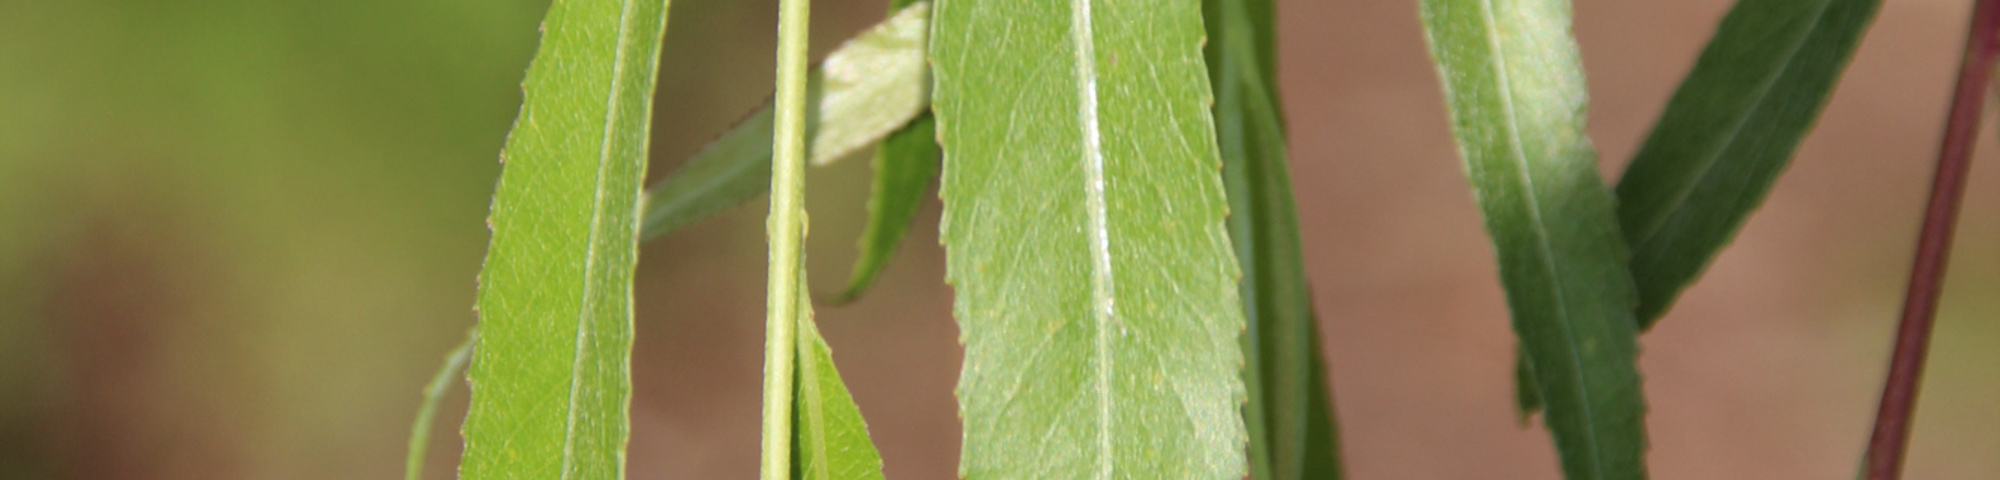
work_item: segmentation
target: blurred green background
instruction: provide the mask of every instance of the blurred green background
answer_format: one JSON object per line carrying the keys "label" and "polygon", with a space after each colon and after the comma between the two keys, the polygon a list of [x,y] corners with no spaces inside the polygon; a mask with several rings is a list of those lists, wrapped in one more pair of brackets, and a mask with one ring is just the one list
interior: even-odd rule
{"label": "blurred green background", "polygon": [[[485,212],[545,0],[196,0],[0,0],[0,479],[394,479],[422,385],[472,321],[473,279],[486,246]],[[1280,39],[1300,208],[1353,476],[1357,478],[1556,478],[1554,457],[1540,428],[1518,429],[1511,412],[1511,340],[1491,258],[1455,156],[1411,1],[1281,0]],[[1826,115],[1764,210],[1644,344],[1656,478],[1849,478],[1863,446],[1970,1],[1901,0],[1889,2]],[[647,245],[639,268],[632,478],[751,478],[755,468],[763,248],[761,203]],[[953,477],[958,429],[952,392],[958,356],[932,202],[875,291],[853,307],[821,308],[820,321],[895,478]],[[2000,156],[1989,125],[1981,141],[1912,452],[1911,479],[2000,479],[2000,182]],[[657,179],[768,96],[773,61],[775,1],[674,1],[655,113],[652,176]],[[1578,2],[1578,26],[1595,97],[1592,128],[1609,175],[1618,172],[1729,2]],[[844,278],[863,211],[867,162],[849,161],[812,172],[811,268],[822,291]],[[815,56],[882,16],[883,0],[821,0],[815,4]],[[451,477],[465,392],[450,396],[431,456],[430,478]]]}

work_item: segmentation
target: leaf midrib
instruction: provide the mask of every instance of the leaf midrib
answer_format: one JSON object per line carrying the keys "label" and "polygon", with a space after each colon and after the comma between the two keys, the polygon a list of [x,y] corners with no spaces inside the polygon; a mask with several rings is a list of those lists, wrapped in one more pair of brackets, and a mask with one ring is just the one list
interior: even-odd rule
{"label": "leaf midrib", "polygon": [[594,291],[597,283],[594,278],[597,265],[600,228],[606,218],[605,197],[605,180],[612,164],[613,144],[622,112],[619,103],[622,98],[626,53],[632,39],[631,31],[636,11],[634,0],[623,0],[621,7],[604,118],[604,132],[600,140],[598,156],[598,167],[594,181],[591,220],[586,239],[581,299],[577,316],[576,339],[573,354],[570,391],[567,400],[565,431],[562,449],[561,479],[568,480],[571,476],[579,408],[577,404],[580,393],[585,365],[587,340],[594,334],[589,315],[595,303]]}
{"label": "leaf midrib", "polygon": [[[1485,35],[1494,53],[1492,57],[1503,111],[1507,121],[1503,122],[1509,137],[1512,156],[1521,180],[1527,187],[1527,193],[1522,196],[1529,205],[1529,218],[1534,226],[1534,236],[1537,248],[1541,251],[1541,264],[1547,271],[1554,285],[1562,285],[1560,270],[1556,268],[1553,250],[1548,240],[1547,229],[1542,218],[1538,199],[1535,195],[1534,179],[1529,174],[1509,73],[1504,44],[1496,27],[1498,23],[1492,0],[1480,0]],[[1592,467],[1595,472],[1594,478],[1606,478],[1598,447],[1594,408],[1590,401],[1588,382],[1577,381],[1584,422],[1590,424],[1585,431]],[[1555,296],[1556,316],[1565,341],[1572,346],[1577,344],[1562,287],[1548,289]],[[1578,366],[1580,374],[1584,367],[1584,363],[1573,347],[1568,351],[1572,362]]]}
{"label": "leaf midrib", "polygon": [[1094,54],[1094,34],[1091,14],[1092,0],[1071,0],[1071,40],[1075,45],[1074,67],[1077,71],[1079,100],[1078,112],[1083,142],[1083,167],[1086,183],[1085,206],[1090,224],[1087,228],[1092,265],[1091,272],[1091,309],[1095,323],[1095,344],[1097,363],[1095,383],[1098,399],[1099,478],[1110,478],[1113,471],[1112,415],[1111,360],[1110,329],[1115,319],[1113,272],[1109,250],[1108,211],[1106,198],[1105,169],[1099,126],[1096,85],[1097,75]]}
{"label": "leaf midrib", "polygon": [[1728,135],[1710,152],[1701,158],[1701,165],[1693,181],[1676,190],[1672,200],[1656,219],[1649,219],[1644,231],[1630,239],[1633,243],[1635,252],[1652,244],[1666,224],[1682,210],[1695,189],[1711,175],[1723,154],[1732,148],[1752,116],[1768,107],[1767,100],[1772,89],[1791,69],[1794,62],[1812,37],[1823,28],[1826,17],[1836,0],[1827,0],[1820,3],[1819,9],[1812,17],[1810,28],[1800,34],[1790,47],[1783,63],[1761,82],[1756,91],[1751,112],[1736,118],[1730,127]]}

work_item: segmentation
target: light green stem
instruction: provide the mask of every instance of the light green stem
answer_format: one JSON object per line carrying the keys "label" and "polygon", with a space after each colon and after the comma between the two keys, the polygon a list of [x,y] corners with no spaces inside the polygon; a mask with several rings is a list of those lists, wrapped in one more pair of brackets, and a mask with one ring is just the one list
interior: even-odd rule
{"label": "light green stem", "polygon": [[455,380],[462,382],[464,369],[470,358],[471,349],[478,331],[474,328],[468,332],[466,340],[446,355],[446,361],[424,390],[424,398],[412,427],[406,462],[406,480],[421,480],[435,419],[443,397],[447,394]]}
{"label": "light green stem", "polygon": [[761,480],[785,480],[790,477],[792,432],[792,409],[799,294],[799,272],[805,224],[803,171],[805,160],[805,121],[809,0],[782,0],[780,7],[771,211],[767,226],[769,246],[767,300],[767,335],[764,392]]}

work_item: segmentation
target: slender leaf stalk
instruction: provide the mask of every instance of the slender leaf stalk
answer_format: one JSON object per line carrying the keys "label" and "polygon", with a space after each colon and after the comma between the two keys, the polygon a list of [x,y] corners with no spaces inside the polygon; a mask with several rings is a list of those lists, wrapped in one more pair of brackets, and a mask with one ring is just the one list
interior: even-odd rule
{"label": "slender leaf stalk", "polygon": [[761,480],[784,480],[790,478],[796,342],[798,320],[801,254],[805,223],[803,171],[806,157],[807,52],[810,0],[781,0],[780,7],[771,211],[767,227],[769,233],[767,337],[764,391]]}
{"label": "slender leaf stalk", "polygon": [[436,415],[443,398],[449,392],[454,380],[464,379],[462,373],[470,358],[473,343],[477,337],[476,327],[468,331],[466,340],[449,352],[443,365],[427,385],[423,393],[424,397],[412,426],[406,461],[406,480],[418,480],[422,477]]}
{"label": "slender leaf stalk", "polygon": [[1889,369],[1865,463],[1869,480],[1894,480],[1900,478],[1919,383],[1941,291],[1951,241],[1969,167],[1970,158],[1996,57],[2000,57],[2000,0],[1979,0],[1975,7],[1961,68],[1939,155]]}

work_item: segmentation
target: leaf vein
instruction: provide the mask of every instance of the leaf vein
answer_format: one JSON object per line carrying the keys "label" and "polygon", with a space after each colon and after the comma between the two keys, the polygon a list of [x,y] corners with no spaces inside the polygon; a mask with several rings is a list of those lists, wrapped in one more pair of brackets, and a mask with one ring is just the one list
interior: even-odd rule
{"label": "leaf vein", "polygon": [[[1522,195],[1529,207],[1528,217],[1534,225],[1535,243],[1540,253],[1541,266],[1547,269],[1553,285],[1562,285],[1560,269],[1556,268],[1554,254],[1542,216],[1540,201],[1535,195],[1534,178],[1529,173],[1512,85],[1510,80],[1505,45],[1501,37],[1492,0],[1480,0],[1481,10],[1485,23],[1484,34],[1494,52],[1491,56],[1500,93],[1499,98],[1507,122],[1503,122],[1508,136],[1513,160],[1517,165],[1521,182],[1526,186],[1526,194]],[[1577,342],[1564,292],[1559,286],[1549,290],[1555,298],[1555,312],[1564,340],[1572,347],[1566,350],[1572,362],[1579,366],[1579,375],[1586,366],[1575,346]],[[1595,478],[1605,478],[1603,462],[1599,461],[1597,427],[1593,425],[1583,430],[1587,437],[1584,447],[1589,448],[1592,468],[1596,470]],[[1577,381],[1582,418],[1585,422],[1594,424],[1596,418],[1589,391],[1589,382]]]}
{"label": "leaf vein", "polygon": [[616,35],[616,49],[614,53],[604,122],[604,133],[600,139],[597,171],[594,183],[591,219],[585,247],[585,263],[583,271],[582,297],[577,318],[577,334],[572,366],[570,392],[568,396],[562,455],[561,479],[568,480],[572,471],[579,409],[578,404],[588,355],[586,347],[595,334],[590,318],[590,313],[595,305],[593,292],[598,282],[594,278],[596,273],[600,231],[605,219],[605,183],[612,161],[614,140],[621,111],[619,105],[623,92],[625,56],[632,40],[632,24],[636,16],[636,1],[624,0],[622,4]]}

